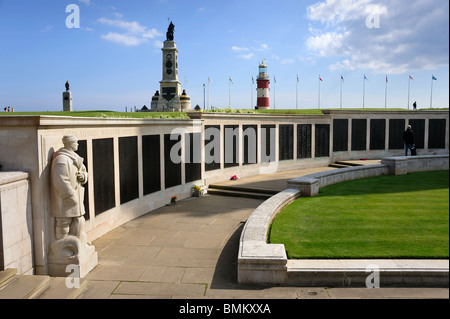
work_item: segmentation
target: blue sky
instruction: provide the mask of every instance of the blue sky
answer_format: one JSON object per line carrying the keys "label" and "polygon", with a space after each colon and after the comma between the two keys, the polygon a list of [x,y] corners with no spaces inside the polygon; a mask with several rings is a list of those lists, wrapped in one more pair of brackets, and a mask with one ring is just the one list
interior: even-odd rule
{"label": "blue sky", "polygon": [[[294,109],[296,105],[296,77],[298,73],[298,108],[318,108],[319,73],[323,80],[320,84],[320,108],[338,108],[340,104],[340,77],[343,76],[343,107],[363,107],[363,75],[367,77],[365,84],[365,107],[385,108],[385,79],[388,75],[387,107],[407,107],[409,74],[415,80],[410,82],[410,105],[416,100],[419,108],[430,107],[431,79],[432,74],[438,79],[433,82],[433,107],[449,107],[449,2],[444,0],[307,0],[258,0],[128,0],[0,0],[0,107],[13,106],[18,111],[62,110],[62,94],[66,79],[70,82],[75,110],[102,109],[124,111],[126,107],[149,105],[162,77],[161,48],[170,19],[175,25],[175,40],[179,51],[179,74],[182,87],[191,96],[192,106],[198,104],[203,107],[203,85],[209,82],[209,103],[216,107],[227,107],[229,103],[229,76],[233,82],[231,86],[231,104],[233,108],[250,108],[256,104],[256,84],[252,87],[252,76],[256,79],[259,63],[265,58],[271,80],[270,105],[279,109]],[[78,5],[80,12],[80,28],[67,28],[65,19],[72,13],[65,10],[70,4]]]}

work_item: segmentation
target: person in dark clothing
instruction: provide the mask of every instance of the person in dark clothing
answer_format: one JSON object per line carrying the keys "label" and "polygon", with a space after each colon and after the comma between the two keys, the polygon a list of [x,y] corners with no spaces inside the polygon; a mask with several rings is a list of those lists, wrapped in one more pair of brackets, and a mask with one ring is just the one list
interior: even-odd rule
{"label": "person in dark clothing", "polygon": [[411,125],[408,125],[407,128],[403,134],[403,140],[405,144],[405,156],[408,156],[408,149],[411,149],[415,147],[415,138],[414,133],[412,130],[412,129]]}

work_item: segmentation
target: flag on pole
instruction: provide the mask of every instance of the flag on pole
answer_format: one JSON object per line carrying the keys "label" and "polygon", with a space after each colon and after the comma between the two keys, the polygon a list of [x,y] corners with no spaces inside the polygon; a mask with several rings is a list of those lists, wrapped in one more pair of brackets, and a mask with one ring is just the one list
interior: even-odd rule
{"label": "flag on pole", "polygon": [[342,75],[341,74],[341,79],[344,83],[344,79]]}
{"label": "flag on pole", "polygon": [[386,83],[388,83],[388,78],[386,74]]}
{"label": "flag on pole", "polygon": [[276,80],[275,74],[274,76],[274,82],[277,83]]}
{"label": "flag on pole", "polygon": [[415,80],[410,76],[409,74],[409,78],[412,80]]}
{"label": "flag on pole", "polygon": [[432,76],[432,80],[437,80],[437,79],[433,74]]}
{"label": "flag on pole", "polygon": [[299,81],[298,74],[296,76],[297,80],[297,84]]}
{"label": "flag on pole", "polygon": [[368,80],[368,79],[364,73],[364,80]]}
{"label": "flag on pole", "polygon": [[254,84],[254,77],[252,75],[252,84]]}
{"label": "flag on pole", "polygon": [[231,84],[234,84],[230,76],[229,79],[229,80]]}
{"label": "flag on pole", "polygon": [[209,77],[208,76],[208,81],[212,83],[213,83],[212,79]]}
{"label": "flag on pole", "polygon": [[322,81],[323,81],[321,77],[320,76],[319,74],[319,80]]}

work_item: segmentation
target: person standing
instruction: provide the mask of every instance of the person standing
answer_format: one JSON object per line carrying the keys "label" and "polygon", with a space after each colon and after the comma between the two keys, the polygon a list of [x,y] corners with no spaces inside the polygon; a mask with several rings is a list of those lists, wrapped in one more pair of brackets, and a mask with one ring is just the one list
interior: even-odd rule
{"label": "person standing", "polygon": [[415,147],[415,138],[414,133],[410,124],[409,126],[408,124],[407,128],[403,134],[403,139],[405,146],[405,156],[408,156],[408,149],[412,149],[411,150]]}

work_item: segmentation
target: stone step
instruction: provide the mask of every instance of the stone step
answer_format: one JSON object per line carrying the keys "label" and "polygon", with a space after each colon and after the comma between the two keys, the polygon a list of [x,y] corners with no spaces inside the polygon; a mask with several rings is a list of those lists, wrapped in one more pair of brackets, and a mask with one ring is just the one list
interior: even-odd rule
{"label": "stone step", "polygon": [[[50,283],[49,288],[42,293],[37,299],[76,299],[85,289],[88,283],[88,280],[81,278],[78,285],[74,287],[67,287],[66,282],[66,277],[52,277]],[[72,278],[70,282],[72,286],[75,282],[74,283]]]}
{"label": "stone step", "polygon": [[211,184],[210,186],[209,184],[209,189],[215,189],[236,191],[241,192],[258,193],[276,195],[279,191],[277,190],[260,188],[256,188],[234,185],[213,184]]}
{"label": "stone step", "polygon": [[13,268],[9,268],[2,271],[0,271],[0,289],[5,286],[11,281],[13,280],[17,272],[17,270]]}
{"label": "stone step", "polygon": [[49,287],[50,281],[50,276],[20,275],[14,275],[6,284],[0,287],[0,299],[35,299],[41,294]]}
{"label": "stone step", "polygon": [[335,163],[330,164],[328,165],[329,167],[340,168],[345,168],[350,167],[350,165]]}
{"label": "stone step", "polygon": [[260,199],[264,199],[264,200],[268,199],[274,195],[272,194],[263,193],[257,192],[248,192],[237,190],[220,189],[208,188],[207,190],[209,194],[214,195],[228,196],[239,197],[251,198]]}
{"label": "stone step", "polygon": [[364,164],[360,164],[355,162],[347,161],[336,161],[335,164],[339,164],[349,166],[361,166]]}

